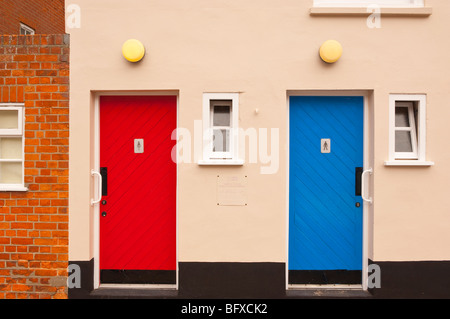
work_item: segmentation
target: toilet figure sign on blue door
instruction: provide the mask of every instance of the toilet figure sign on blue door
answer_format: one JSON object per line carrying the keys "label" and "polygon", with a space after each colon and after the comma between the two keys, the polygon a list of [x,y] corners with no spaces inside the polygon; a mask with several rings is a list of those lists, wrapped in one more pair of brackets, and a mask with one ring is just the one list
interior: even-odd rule
{"label": "toilet figure sign on blue door", "polygon": [[329,139],[321,139],[321,153],[330,153],[331,149],[331,140]]}

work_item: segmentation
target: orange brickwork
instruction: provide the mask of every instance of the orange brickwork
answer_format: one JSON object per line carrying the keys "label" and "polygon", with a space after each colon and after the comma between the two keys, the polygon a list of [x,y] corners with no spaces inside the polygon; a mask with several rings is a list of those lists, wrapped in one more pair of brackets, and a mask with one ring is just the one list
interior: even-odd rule
{"label": "orange brickwork", "polygon": [[67,298],[68,234],[68,208],[69,94],[69,35],[58,34],[57,35],[11,36],[0,36],[0,103],[20,103],[24,105],[25,124],[24,129],[25,140],[24,153],[24,179],[29,191],[23,192],[0,192],[0,298]]}

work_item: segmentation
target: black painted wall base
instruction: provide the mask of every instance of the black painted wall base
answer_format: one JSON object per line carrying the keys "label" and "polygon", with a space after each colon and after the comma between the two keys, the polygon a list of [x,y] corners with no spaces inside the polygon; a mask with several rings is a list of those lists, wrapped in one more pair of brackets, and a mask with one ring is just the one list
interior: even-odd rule
{"label": "black painted wall base", "polygon": [[258,299],[263,298],[277,299],[278,298],[285,298],[285,263],[279,263],[193,263],[179,263],[179,294],[181,298],[224,298],[231,299],[235,298],[239,299],[254,298]]}
{"label": "black painted wall base", "polygon": [[[99,289],[93,292],[93,277],[94,261],[73,261],[68,264],[80,265],[81,275],[81,288],[69,288],[69,299],[107,298],[161,298],[194,299],[198,298],[207,299],[274,299],[314,297],[314,295],[303,294],[295,295],[286,293],[285,285],[286,279],[285,263],[221,263],[183,262],[179,263],[179,290],[174,292],[143,291],[137,292],[132,289],[120,289],[115,291],[106,289]],[[400,262],[368,262],[380,265],[381,273],[381,288],[371,288],[369,298],[450,298],[450,261]],[[322,295],[327,298],[326,294]]]}
{"label": "black painted wall base", "polygon": [[172,285],[176,284],[176,270],[100,270],[100,282],[110,284],[168,284]]}
{"label": "black painted wall base", "polygon": [[450,261],[426,261],[404,262],[374,262],[370,261],[370,263],[374,263],[381,267],[381,288],[369,289],[374,298],[382,298],[386,299],[399,298],[415,299],[420,298],[427,298],[434,299],[441,298],[450,299]]}
{"label": "black painted wall base", "polygon": [[[93,275],[94,271],[94,258],[89,261],[69,261],[69,265],[78,265],[80,270],[80,280],[81,288],[68,288],[68,299],[86,299],[90,298],[90,294],[94,288],[93,282],[94,284],[94,279]],[[69,277],[71,274],[69,272]]]}

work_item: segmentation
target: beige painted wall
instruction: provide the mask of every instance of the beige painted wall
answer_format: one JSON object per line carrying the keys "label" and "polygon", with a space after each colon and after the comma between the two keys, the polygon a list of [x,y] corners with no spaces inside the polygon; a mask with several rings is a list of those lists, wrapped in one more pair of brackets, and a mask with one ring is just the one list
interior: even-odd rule
{"label": "beige painted wall", "polygon": [[[126,1],[96,0],[69,0],[81,7],[81,28],[67,30],[71,35],[70,217],[69,260],[87,260],[93,257],[93,211],[89,203],[93,190],[90,169],[94,167],[94,101],[91,91],[138,91],[177,90],[179,94],[179,126],[194,131],[194,120],[202,120],[202,93],[207,92],[240,92],[240,127],[280,128],[280,165],[278,173],[271,175],[260,175],[261,163],[244,165],[240,167],[203,167],[193,164],[179,164],[178,187],[178,251],[179,261],[263,261],[284,262],[287,258],[286,248],[287,120],[286,94],[288,90],[366,90],[373,93],[371,107],[372,136],[370,148],[375,150],[370,159],[374,166],[373,189],[374,204],[371,213],[369,257],[375,260],[450,260],[450,212],[446,200],[450,191],[450,151],[448,147],[450,108],[450,68],[448,31],[450,27],[450,0],[428,0],[426,4],[434,10],[430,17],[414,17],[408,16],[382,17],[382,28],[368,29],[365,16],[309,16],[312,0],[189,0],[130,0]],[[427,93],[427,159],[436,162],[433,167],[384,167],[384,161],[388,159],[388,97],[390,93]],[[248,175],[248,207],[217,207],[216,202],[216,175],[225,173]],[[343,58],[334,65],[327,65],[318,58],[319,46],[327,39],[336,39],[342,43],[344,50]],[[147,54],[143,61],[133,66],[121,56],[121,45],[129,38],[139,39],[146,46]]]}

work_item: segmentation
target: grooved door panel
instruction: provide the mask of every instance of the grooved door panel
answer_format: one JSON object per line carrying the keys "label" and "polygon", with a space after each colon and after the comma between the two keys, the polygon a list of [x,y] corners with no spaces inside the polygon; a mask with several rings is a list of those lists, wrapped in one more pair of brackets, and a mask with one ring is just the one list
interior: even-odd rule
{"label": "grooved door panel", "polygon": [[[176,141],[171,139],[172,132],[176,127],[176,96],[103,96],[100,100],[100,167],[107,167],[107,194],[102,196],[100,212],[106,214],[100,216],[100,269],[139,270],[176,270],[176,164],[171,157]],[[135,141],[140,139],[143,152],[135,152]]]}
{"label": "grooved door panel", "polygon": [[289,206],[289,270],[362,270],[362,198],[355,195],[355,167],[363,167],[363,97],[329,97],[296,96],[290,98],[290,113]]}

